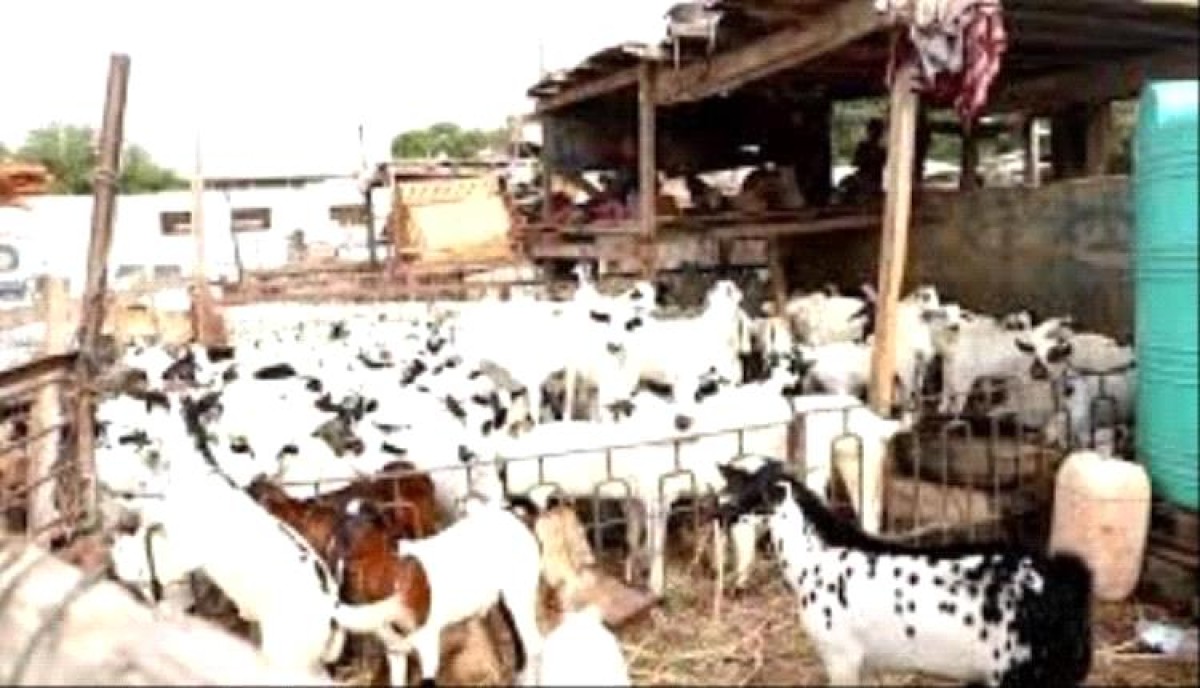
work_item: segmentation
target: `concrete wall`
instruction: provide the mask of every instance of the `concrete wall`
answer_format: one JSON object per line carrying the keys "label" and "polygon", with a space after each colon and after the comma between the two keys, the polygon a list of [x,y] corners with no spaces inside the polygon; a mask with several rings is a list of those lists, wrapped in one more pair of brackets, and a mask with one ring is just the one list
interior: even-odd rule
{"label": "concrete wall", "polygon": [[[1036,189],[984,189],[971,193],[926,193],[917,199],[916,218],[910,238],[906,290],[919,283],[935,283],[946,296],[974,309],[997,314],[1023,307],[1033,308],[1041,315],[1072,313],[1082,326],[1121,337],[1133,334],[1132,207],[1128,177],[1112,176],[1058,182]],[[878,237],[873,233],[856,232],[797,238],[787,248],[791,289],[818,287],[828,281],[847,286],[877,281]]]}

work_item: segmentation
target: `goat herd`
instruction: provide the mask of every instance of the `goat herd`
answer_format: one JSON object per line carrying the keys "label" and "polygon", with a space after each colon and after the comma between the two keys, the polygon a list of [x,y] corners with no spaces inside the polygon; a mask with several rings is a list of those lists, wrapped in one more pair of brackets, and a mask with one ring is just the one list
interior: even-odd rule
{"label": "goat herd", "polygon": [[[1065,444],[1077,443],[1100,421],[1089,412],[1100,391],[1084,370],[1116,370],[1105,392],[1118,401],[1108,425],[1129,420],[1133,352],[1101,335],[1073,332],[1064,318],[1035,323],[1027,312],[996,319],[942,302],[935,288],[920,287],[899,303],[897,420],[876,415],[860,398],[868,376],[873,300],[823,291],[793,298],[773,315],[749,317],[736,284],[718,280],[699,315],[661,318],[655,285],[642,281],[619,295],[603,295],[582,270],[572,301],[483,301],[442,308],[397,306],[397,313],[277,327],[260,319],[228,348],[134,346],[121,355],[111,392],[98,406],[97,468],[105,523],[122,523],[110,548],[114,575],[157,606],[191,608],[190,575],[202,574],[257,628],[262,654],[275,665],[324,677],[343,651],[347,635],[374,637],[385,647],[392,685],[407,683],[409,656],[416,655],[423,685],[435,682],[442,629],[497,608],[514,638],[518,682],[539,685],[628,685],[631,679],[619,646],[596,612],[559,589],[562,621],[543,635],[536,620],[543,551],[531,523],[560,497],[604,497],[619,502],[626,514],[627,578],[649,566],[649,589],[663,595],[669,508],[682,498],[716,495],[707,514],[733,538],[735,587],[745,588],[758,536],[767,534],[805,629],[833,684],[858,683],[865,669],[915,670],[981,685],[1077,685],[1090,668],[1089,570],[1075,557],[1027,554],[1005,546],[933,547],[897,544],[880,537],[883,458],[890,438],[914,424],[910,399],[927,387],[922,371],[941,358],[941,413],[962,414],[971,386],[990,377],[1023,379],[997,409]],[[858,524],[833,513],[825,503],[835,471],[848,487]],[[788,425],[803,417],[802,478],[792,477]],[[834,452],[835,440],[851,433],[862,443],[855,456]],[[1069,399],[1067,415],[1054,413],[1059,398]]]}

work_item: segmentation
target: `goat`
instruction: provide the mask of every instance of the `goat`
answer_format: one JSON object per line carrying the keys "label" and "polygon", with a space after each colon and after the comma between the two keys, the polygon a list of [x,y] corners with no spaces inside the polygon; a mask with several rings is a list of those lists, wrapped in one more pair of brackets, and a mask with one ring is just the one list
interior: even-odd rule
{"label": "goat", "polygon": [[1068,553],[1046,557],[1000,546],[911,546],[881,540],[838,520],[802,482],[786,474],[782,462],[770,460],[753,473],[723,466],[727,488],[722,492],[719,518],[727,521],[749,513],[764,516],[787,583],[795,593],[801,622],[820,655],[831,685],[861,685],[863,669],[919,671],[985,686],[1079,686],[1089,671],[1091,659],[1091,617],[1092,572],[1080,558]]}
{"label": "goat", "polygon": [[604,625],[600,611],[592,604],[580,610],[569,610],[564,612],[559,623],[546,635],[542,651],[542,659],[536,685],[545,686],[632,686],[628,666],[616,637]]}
{"label": "goat", "polygon": [[[492,503],[468,502],[464,517],[436,535],[420,540],[399,542],[395,555],[404,564],[406,578],[425,580],[429,593],[421,595],[398,590],[379,602],[357,607],[342,607],[334,612],[339,623],[352,632],[373,634],[383,640],[392,660],[408,648],[416,652],[420,661],[423,685],[433,685],[440,663],[440,633],[447,625],[483,614],[498,601],[511,628],[517,648],[517,671],[526,686],[537,673],[543,640],[536,622],[540,562],[538,544],[533,534],[518,517]],[[391,662],[392,684],[402,682],[408,670],[402,661]],[[358,503],[353,501],[346,512],[354,517]],[[393,625],[403,630],[403,637],[393,629]],[[372,557],[386,558],[376,551]]]}

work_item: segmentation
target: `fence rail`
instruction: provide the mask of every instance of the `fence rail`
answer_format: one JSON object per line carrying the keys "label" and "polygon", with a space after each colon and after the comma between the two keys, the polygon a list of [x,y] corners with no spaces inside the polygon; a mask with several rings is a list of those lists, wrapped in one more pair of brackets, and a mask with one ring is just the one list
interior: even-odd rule
{"label": "fence rail", "polygon": [[72,412],[79,388],[75,376],[77,354],[72,352],[55,356],[41,357],[20,366],[0,371],[0,505],[4,506],[0,525],[8,532],[23,532],[37,541],[49,543],[71,537],[89,523],[88,504],[80,483]]}

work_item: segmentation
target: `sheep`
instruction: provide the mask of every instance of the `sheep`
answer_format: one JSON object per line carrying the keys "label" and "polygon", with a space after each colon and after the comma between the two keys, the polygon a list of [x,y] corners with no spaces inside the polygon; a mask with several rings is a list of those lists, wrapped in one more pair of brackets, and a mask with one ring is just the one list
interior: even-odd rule
{"label": "sheep", "polygon": [[786,474],[782,462],[771,460],[754,472],[723,466],[727,487],[722,493],[719,518],[727,522],[747,513],[765,516],[785,580],[796,596],[798,615],[823,662],[831,685],[861,685],[863,670],[913,670],[985,686],[1079,686],[1090,669],[1092,572],[1079,556],[1064,553],[1047,557],[996,545],[950,546],[912,546],[881,540],[839,520],[804,483]]}
{"label": "sheep", "polygon": [[[352,632],[372,634],[383,640],[393,658],[403,649],[415,650],[421,663],[422,685],[434,685],[440,659],[440,633],[447,625],[484,614],[493,604],[500,602],[517,646],[516,669],[523,685],[529,685],[538,672],[543,642],[536,620],[540,563],[538,544],[531,530],[513,514],[491,501],[469,500],[463,518],[428,539],[398,542],[395,555],[408,570],[404,576],[419,587],[422,577],[428,593],[421,595],[403,589],[378,602],[354,607],[341,606],[334,611],[337,622]],[[408,667],[399,661],[391,663],[392,685],[403,683]],[[346,514],[356,516],[357,503],[351,502]]]}

